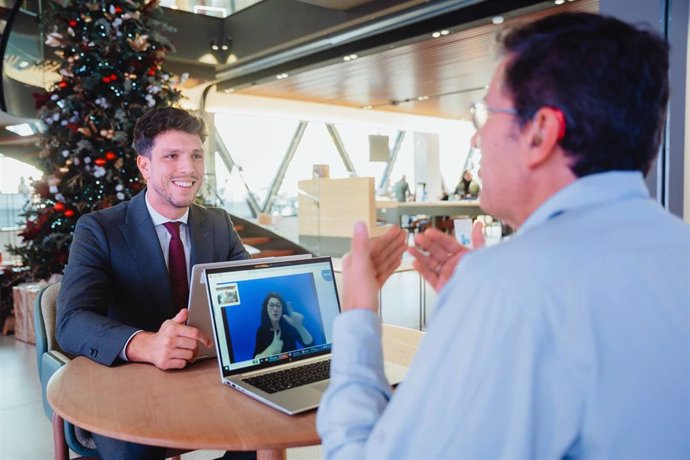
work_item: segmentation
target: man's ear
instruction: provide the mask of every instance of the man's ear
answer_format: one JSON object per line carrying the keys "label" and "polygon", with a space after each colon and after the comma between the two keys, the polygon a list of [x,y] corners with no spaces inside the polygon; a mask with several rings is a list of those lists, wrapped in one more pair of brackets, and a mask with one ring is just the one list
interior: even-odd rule
{"label": "man's ear", "polygon": [[561,111],[557,109],[549,107],[542,107],[537,111],[526,131],[528,146],[528,165],[531,167],[539,166],[548,160],[558,145],[558,143],[562,137],[565,129],[563,116]]}
{"label": "man's ear", "polygon": [[148,181],[148,179],[150,176],[150,159],[142,155],[138,155],[136,160],[137,166],[143,178]]}

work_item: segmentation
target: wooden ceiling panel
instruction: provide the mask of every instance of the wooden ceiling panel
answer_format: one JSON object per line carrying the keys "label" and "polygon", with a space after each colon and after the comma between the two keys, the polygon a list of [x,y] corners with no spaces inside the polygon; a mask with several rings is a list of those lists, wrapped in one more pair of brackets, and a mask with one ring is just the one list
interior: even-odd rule
{"label": "wooden ceiling panel", "polygon": [[508,19],[501,25],[495,25],[487,19],[488,23],[461,30],[438,38],[420,37],[418,41],[388,48],[369,55],[362,55],[353,60],[327,63],[320,67],[294,72],[288,78],[259,82],[255,85],[236,89],[237,94],[290,99],[351,107],[372,106],[377,110],[409,113],[454,119],[466,117],[469,105],[482,97],[495,65],[495,35],[501,28],[518,22],[531,21],[550,15],[567,11],[598,11],[598,0],[576,0],[557,6]]}

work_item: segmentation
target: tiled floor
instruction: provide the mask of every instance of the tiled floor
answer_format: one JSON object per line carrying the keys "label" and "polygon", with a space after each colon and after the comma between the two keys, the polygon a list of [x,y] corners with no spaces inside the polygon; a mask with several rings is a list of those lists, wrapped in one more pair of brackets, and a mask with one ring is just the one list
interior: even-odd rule
{"label": "tiled floor", "polygon": [[[41,399],[41,390],[38,378],[35,351],[35,346],[15,340],[14,336],[0,336],[0,460],[49,459],[53,457],[51,425],[43,410]],[[432,306],[436,295],[428,288],[420,294],[418,273],[410,271],[404,271],[393,275],[384,288],[382,294],[382,303],[383,319],[387,323],[415,328],[419,327],[419,299],[425,299],[427,305]],[[300,449],[288,449],[288,460],[309,460],[321,458],[319,446]],[[186,460],[202,460],[216,458],[222,452],[199,451],[182,456]]]}

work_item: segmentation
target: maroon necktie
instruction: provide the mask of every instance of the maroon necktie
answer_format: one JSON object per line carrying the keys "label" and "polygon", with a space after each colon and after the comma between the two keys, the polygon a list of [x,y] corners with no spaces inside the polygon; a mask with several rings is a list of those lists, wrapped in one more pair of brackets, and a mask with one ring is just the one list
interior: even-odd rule
{"label": "maroon necktie", "polygon": [[180,238],[179,226],[182,222],[167,222],[163,224],[167,230],[171,235],[171,239],[169,247],[168,267],[170,280],[173,291],[176,306],[181,309],[187,307],[189,287],[188,289],[187,269],[183,244]]}

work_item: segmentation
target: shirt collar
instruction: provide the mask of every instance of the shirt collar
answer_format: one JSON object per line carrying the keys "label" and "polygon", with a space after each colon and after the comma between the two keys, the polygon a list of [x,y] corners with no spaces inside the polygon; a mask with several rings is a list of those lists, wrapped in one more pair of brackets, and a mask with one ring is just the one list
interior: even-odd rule
{"label": "shirt collar", "polygon": [[580,208],[595,206],[609,202],[635,198],[642,199],[650,198],[650,195],[641,172],[637,171],[610,171],[585,176],[568,185],[553,195],[531,214],[519,229],[518,233],[524,232],[562,213]]}
{"label": "shirt collar", "polygon": [[[148,197],[148,192],[145,195],[145,200],[147,208],[153,222],[154,226],[163,224],[172,220],[162,215],[155,210],[150,203]],[[187,225],[189,213],[189,209],[188,207],[184,214],[179,218],[175,220]]]}

